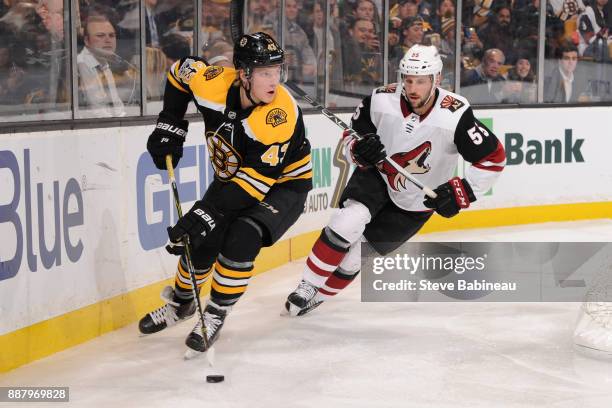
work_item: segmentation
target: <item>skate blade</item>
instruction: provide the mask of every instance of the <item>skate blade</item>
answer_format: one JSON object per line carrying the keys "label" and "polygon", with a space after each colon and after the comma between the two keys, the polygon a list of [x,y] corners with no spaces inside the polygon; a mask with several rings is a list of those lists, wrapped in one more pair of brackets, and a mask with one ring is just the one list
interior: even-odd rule
{"label": "skate blade", "polygon": [[215,349],[212,345],[206,352],[202,352],[189,348],[185,351],[184,356],[184,360],[192,360],[204,357],[206,358],[206,360],[211,367],[214,366],[215,354]]}
{"label": "skate blade", "polygon": [[284,307],[281,311],[280,316],[294,317],[298,316],[301,310],[300,308],[287,301]]}

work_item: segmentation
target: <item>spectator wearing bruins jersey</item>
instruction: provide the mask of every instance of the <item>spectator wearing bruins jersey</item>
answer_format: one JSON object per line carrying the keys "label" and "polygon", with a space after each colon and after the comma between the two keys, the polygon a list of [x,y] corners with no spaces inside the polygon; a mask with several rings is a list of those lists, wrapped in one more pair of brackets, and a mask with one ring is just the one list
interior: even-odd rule
{"label": "spectator wearing bruins jersey", "polygon": [[204,311],[207,341],[203,341],[200,319],[185,341],[189,348],[203,352],[215,341],[229,311],[245,291],[252,273],[254,260],[262,247],[271,246],[298,218],[302,212],[308,191],[312,188],[312,173],[309,142],[306,138],[302,114],[294,99],[281,84],[284,74],[284,52],[274,39],[263,33],[243,35],[234,46],[234,64],[237,69],[209,65],[199,57],[186,57],[176,62],[170,69],[164,97],[164,106],[154,130],[146,145],[158,169],[165,169],[165,156],[171,153],[175,167],[181,157],[188,124],[183,118],[192,99],[205,120],[205,137],[215,177],[204,196],[168,231],[171,244],[167,251],[181,256],[177,269],[174,288],[167,287],[161,295],[168,303],[140,319],[140,332],[147,334],[159,331],[170,325],[194,315],[195,309],[191,282],[180,241],[187,234],[193,247],[192,255],[198,286],[203,285],[212,274],[211,294]]}

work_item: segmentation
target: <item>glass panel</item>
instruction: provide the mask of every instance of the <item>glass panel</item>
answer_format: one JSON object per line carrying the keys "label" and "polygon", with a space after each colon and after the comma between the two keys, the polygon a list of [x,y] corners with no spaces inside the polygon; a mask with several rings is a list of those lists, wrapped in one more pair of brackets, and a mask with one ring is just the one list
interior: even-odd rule
{"label": "glass panel", "polygon": [[[334,41],[334,48],[340,45],[337,57],[333,62],[334,66],[341,63],[343,75],[343,81],[339,84],[335,81],[330,81],[330,89],[329,102],[330,106],[345,107],[355,107],[363,97],[369,95],[374,87],[382,85],[383,54],[382,49],[382,2],[378,0],[359,0],[351,3],[347,2],[336,4],[336,0],[331,0],[331,25],[338,27],[340,42]],[[329,49],[335,53],[335,49]]]}
{"label": "glass panel", "polygon": [[[80,24],[77,61],[78,91],[78,108],[76,118],[98,117],[119,117],[140,114],[140,11],[139,2],[135,0],[117,3],[100,0],[96,1],[79,0]],[[154,35],[147,41],[151,43],[160,39]],[[153,4],[156,0],[147,0],[147,4]]]}
{"label": "glass panel", "polygon": [[194,54],[194,30],[195,4],[194,0],[179,0],[164,2],[159,2],[155,0],[145,0],[146,66],[147,64],[146,77],[147,114],[157,114],[162,108],[162,101],[167,78],[167,71],[174,62],[182,57]]}
{"label": "glass panel", "polygon": [[71,118],[71,110],[69,45],[67,32],[68,28],[68,11],[64,12],[63,0],[41,0],[37,3],[9,1],[2,2],[0,10],[0,115],[3,121],[15,121]]}
{"label": "glass panel", "polygon": [[611,85],[612,75],[610,55],[612,44],[609,34],[610,20],[608,19],[609,5],[607,0],[594,0],[590,3],[579,0],[553,0],[548,2],[546,21],[545,76],[544,85],[544,102],[555,103],[586,103],[612,100],[612,92]]}
{"label": "glass panel", "polygon": [[209,63],[217,65],[233,67],[233,42],[231,38],[230,23],[229,18],[231,1],[227,0],[203,0],[202,21],[202,27],[201,31],[203,48],[203,55]]}
{"label": "glass panel", "polygon": [[472,104],[516,104],[536,102],[537,85],[536,80],[538,29],[539,12],[538,8],[539,0],[527,1],[517,1],[513,3],[495,2],[491,0],[475,0],[464,4],[462,15],[464,25],[462,29],[461,80],[461,94],[467,97]]}
{"label": "glass panel", "polygon": [[[285,30],[283,34],[284,40],[284,47],[288,72],[288,79],[296,83],[308,94],[314,96],[315,92],[315,80],[317,80],[317,62],[313,48],[314,33],[313,26],[313,5],[306,6],[302,1],[294,0],[285,0]],[[310,104],[298,99],[298,103],[304,108],[310,107]],[[306,31],[310,32],[310,38],[307,34]]]}
{"label": "glass panel", "polygon": [[249,33],[253,33],[261,31],[270,34],[280,43],[281,15],[280,4],[280,0],[247,0],[247,24],[245,32]]}

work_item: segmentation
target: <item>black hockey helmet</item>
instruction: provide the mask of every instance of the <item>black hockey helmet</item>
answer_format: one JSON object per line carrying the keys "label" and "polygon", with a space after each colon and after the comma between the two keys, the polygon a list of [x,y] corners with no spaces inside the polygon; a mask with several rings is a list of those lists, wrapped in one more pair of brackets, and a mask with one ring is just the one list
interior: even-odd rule
{"label": "black hockey helmet", "polygon": [[280,45],[268,34],[262,32],[258,32],[253,34],[244,34],[235,42],[234,47],[233,61],[236,69],[245,69],[249,76],[252,68],[266,66],[279,65],[284,63],[284,52]]}

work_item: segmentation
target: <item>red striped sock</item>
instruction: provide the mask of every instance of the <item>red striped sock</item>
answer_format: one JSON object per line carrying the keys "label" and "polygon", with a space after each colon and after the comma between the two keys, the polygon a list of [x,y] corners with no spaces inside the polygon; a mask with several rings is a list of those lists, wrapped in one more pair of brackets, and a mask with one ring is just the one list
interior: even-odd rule
{"label": "red striped sock", "polygon": [[322,286],[327,279],[336,269],[348,252],[348,242],[346,248],[337,244],[346,242],[334,233],[329,228],[324,229],[319,238],[315,243],[307,260],[303,275],[303,279],[318,287]]}
{"label": "red striped sock", "polygon": [[347,272],[340,269],[336,269],[329,277],[322,286],[319,290],[319,295],[322,300],[327,300],[338,293],[343,289],[349,285],[355,278],[358,275],[359,271],[352,274],[347,273]]}

